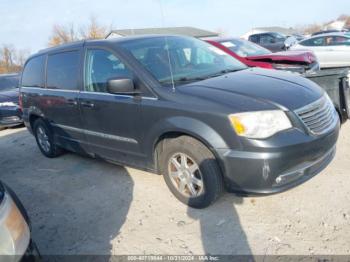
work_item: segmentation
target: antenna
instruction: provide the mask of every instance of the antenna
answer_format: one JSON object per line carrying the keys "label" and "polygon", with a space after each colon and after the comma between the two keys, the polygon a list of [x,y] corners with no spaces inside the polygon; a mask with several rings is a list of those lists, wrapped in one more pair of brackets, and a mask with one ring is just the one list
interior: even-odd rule
{"label": "antenna", "polygon": [[[172,68],[170,54],[168,42],[168,38],[169,37],[165,36],[165,40],[166,48],[168,59],[169,66],[171,78],[172,87],[172,91],[175,92],[175,85],[173,75],[173,70]],[[162,0],[159,0],[161,15],[161,19],[163,28],[165,27],[164,18],[164,12],[163,7]]]}

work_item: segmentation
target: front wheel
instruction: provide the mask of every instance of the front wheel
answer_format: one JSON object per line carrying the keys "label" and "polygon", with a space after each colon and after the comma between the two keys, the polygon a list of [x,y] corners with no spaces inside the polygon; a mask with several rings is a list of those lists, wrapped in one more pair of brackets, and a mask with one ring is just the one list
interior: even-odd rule
{"label": "front wheel", "polygon": [[205,208],[215,201],[221,194],[223,190],[223,184],[221,171],[214,156],[208,148],[196,139],[186,136],[179,136],[181,137],[167,139],[165,142],[164,149],[160,158],[160,167],[166,183],[170,190],[178,200],[194,208]]}

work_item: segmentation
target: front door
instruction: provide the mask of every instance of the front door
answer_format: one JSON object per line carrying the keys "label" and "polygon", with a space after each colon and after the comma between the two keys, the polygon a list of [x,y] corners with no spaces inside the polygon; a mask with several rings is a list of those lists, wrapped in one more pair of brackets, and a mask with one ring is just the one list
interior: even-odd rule
{"label": "front door", "polygon": [[329,49],[329,57],[330,65],[334,67],[345,67],[350,66],[350,38],[346,38],[345,36],[329,36],[327,37],[326,38],[326,46],[328,51]]}
{"label": "front door", "polygon": [[87,137],[91,151],[96,155],[123,163],[137,162],[140,157],[140,131],[136,127],[140,120],[140,100],[130,95],[120,95],[112,94],[107,91],[107,80],[115,78],[132,78],[132,73],[118,57],[110,51],[96,48],[87,48],[85,53],[84,72],[84,90],[81,94],[80,99],[80,106],[84,123],[85,133]]}

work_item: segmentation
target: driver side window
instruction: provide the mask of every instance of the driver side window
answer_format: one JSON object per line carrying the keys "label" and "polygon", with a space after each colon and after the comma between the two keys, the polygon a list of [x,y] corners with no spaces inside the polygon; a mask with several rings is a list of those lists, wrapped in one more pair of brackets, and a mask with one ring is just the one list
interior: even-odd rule
{"label": "driver side window", "polygon": [[85,91],[94,92],[98,92],[107,93],[107,84],[108,80],[116,78],[121,78],[125,77],[130,78],[132,74],[122,62],[112,53],[106,50],[98,49],[88,49],[86,54],[84,71],[84,75]]}
{"label": "driver side window", "polygon": [[324,44],[324,37],[317,37],[319,38],[314,38],[302,41],[303,42],[300,42],[301,45],[306,46],[323,46]]}

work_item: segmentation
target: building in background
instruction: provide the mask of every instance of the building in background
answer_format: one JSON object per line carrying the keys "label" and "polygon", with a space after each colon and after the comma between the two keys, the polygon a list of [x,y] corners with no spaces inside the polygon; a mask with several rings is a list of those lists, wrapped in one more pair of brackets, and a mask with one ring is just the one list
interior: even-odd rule
{"label": "building in background", "polygon": [[343,21],[338,20],[325,24],[324,29],[325,30],[341,30],[345,28],[346,22],[347,21]]}
{"label": "building in background", "polygon": [[132,29],[127,29],[113,30],[109,33],[107,34],[106,39],[128,36],[136,35],[157,34],[161,34],[182,35],[189,36],[198,38],[211,37],[215,37],[220,35],[218,33],[192,27],[165,27],[163,28],[154,28]]}

